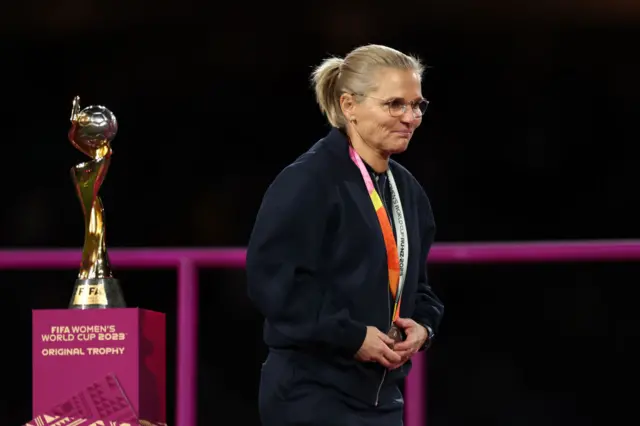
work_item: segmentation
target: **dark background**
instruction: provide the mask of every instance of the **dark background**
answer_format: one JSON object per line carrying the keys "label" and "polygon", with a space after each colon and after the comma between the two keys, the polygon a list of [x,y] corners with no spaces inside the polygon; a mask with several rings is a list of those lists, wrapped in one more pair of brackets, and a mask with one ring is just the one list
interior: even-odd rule
{"label": "dark background", "polygon": [[[438,242],[639,238],[638,148],[640,7],[631,2],[564,1],[560,2],[455,1],[262,3],[174,1],[26,0],[0,9],[0,52],[2,56],[2,145],[0,157],[0,248],[81,247],[83,235],[81,209],[70,180],[69,168],[85,159],[66,139],[72,97],[80,94],[82,105],[104,104],[116,114],[120,126],[110,170],[101,192],[106,211],[109,247],[188,246],[245,246],[262,194],[277,172],[329,130],[316,106],[307,76],[327,54],[343,55],[362,43],[382,43],[421,56],[430,67],[422,87],[430,108],[408,151],[397,157],[423,184],[435,209]],[[637,293],[638,264],[431,265],[431,281],[448,308],[438,340],[429,353],[429,425],[571,425],[616,424],[631,408],[635,392],[633,351],[638,342]],[[265,352],[261,339],[261,318],[246,299],[242,270],[202,271],[199,393],[200,425],[214,424],[231,415],[237,424],[257,425],[257,378]],[[31,309],[66,307],[76,271],[0,271],[0,313],[5,379],[0,386],[0,425],[17,425],[31,419],[30,341]],[[174,401],[175,271],[117,271],[129,305],[165,311],[169,326],[169,403]],[[221,321],[232,321],[235,333],[221,334]]]}

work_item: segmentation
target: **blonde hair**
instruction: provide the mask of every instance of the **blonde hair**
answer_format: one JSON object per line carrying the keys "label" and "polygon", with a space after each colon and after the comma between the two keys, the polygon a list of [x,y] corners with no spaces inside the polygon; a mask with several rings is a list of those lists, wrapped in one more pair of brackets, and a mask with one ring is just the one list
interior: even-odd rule
{"label": "blonde hair", "polygon": [[386,46],[373,44],[359,47],[351,51],[345,58],[333,57],[326,59],[313,71],[311,76],[317,102],[321,110],[333,127],[342,129],[346,127],[346,121],[340,105],[340,98],[343,93],[350,93],[366,95],[375,89],[375,73],[382,68],[393,68],[405,70],[413,70],[421,77],[424,70],[423,66],[417,57],[411,56]]}

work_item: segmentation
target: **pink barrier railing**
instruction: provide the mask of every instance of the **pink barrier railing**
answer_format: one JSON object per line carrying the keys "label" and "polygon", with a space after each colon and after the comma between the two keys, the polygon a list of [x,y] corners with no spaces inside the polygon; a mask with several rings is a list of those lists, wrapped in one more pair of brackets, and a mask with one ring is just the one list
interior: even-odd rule
{"label": "pink barrier railing", "polygon": [[[116,268],[174,268],[178,269],[177,346],[177,381],[175,426],[196,426],[198,291],[197,269],[202,268],[243,268],[245,264],[245,249],[215,249],[151,248],[119,249],[109,249],[110,260]],[[640,240],[613,240],[609,241],[582,241],[507,243],[449,243],[435,244],[429,257],[429,264],[458,263],[462,264],[483,263],[568,262],[627,261],[640,261]],[[70,269],[79,267],[81,252],[75,249],[47,249],[43,250],[0,250],[0,270],[53,269]],[[406,382],[406,404],[405,425],[410,426],[424,426],[426,419],[426,382],[421,379],[425,374],[426,363],[422,353],[415,357],[412,371]]]}

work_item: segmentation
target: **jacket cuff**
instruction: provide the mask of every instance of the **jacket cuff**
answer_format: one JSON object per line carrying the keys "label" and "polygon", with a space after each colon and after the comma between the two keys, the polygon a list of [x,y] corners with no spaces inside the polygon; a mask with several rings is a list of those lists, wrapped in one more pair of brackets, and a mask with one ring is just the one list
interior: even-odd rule
{"label": "jacket cuff", "polygon": [[426,329],[428,334],[427,338],[422,346],[419,350],[420,351],[425,351],[431,346],[433,339],[435,336],[435,334],[430,326],[427,325],[422,323],[418,323]]}
{"label": "jacket cuff", "polygon": [[351,321],[346,324],[341,337],[342,337],[341,345],[345,350],[349,356],[354,356],[361,347],[365,339],[367,331],[367,327],[363,324],[356,322]]}

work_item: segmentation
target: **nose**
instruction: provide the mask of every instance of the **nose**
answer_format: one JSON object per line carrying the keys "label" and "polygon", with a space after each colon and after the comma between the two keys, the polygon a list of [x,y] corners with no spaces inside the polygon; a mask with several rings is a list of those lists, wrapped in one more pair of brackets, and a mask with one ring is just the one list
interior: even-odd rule
{"label": "nose", "polygon": [[422,118],[419,114],[416,117],[416,113],[411,108],[407,108],[404,112],[399,118],[401,122],[410,125],[418,121]]}

